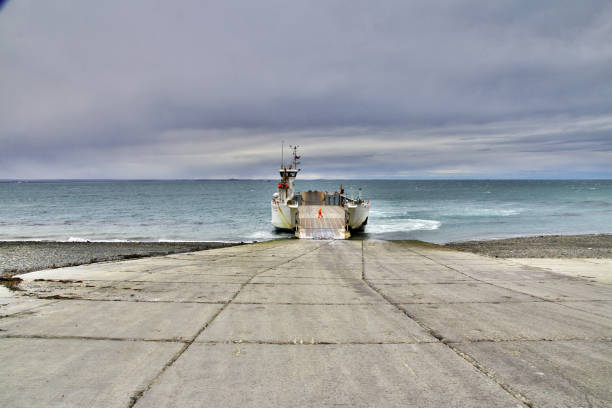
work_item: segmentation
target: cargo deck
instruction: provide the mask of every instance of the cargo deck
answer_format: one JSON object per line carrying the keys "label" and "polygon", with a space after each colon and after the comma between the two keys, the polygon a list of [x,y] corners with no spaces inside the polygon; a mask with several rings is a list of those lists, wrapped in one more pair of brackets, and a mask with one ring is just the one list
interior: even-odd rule
{"label": "cargo deck", "polygon": [[281,156],[280,179],[277,192],[273,194],[271,202],[271,220],[276,229],[287,231],[293,231],[296,237],[304,239],[347,239],[351,236],[350,231],[359,231],[363,230],[369,219],[370,201],[362,199],[362,190],[358,188],[358,193],[356,197],[353,193],[349,196],[344,194],[344,189],[342,183],[339,190],[334,192],[322,191],[295,191],[295,180],[300,170],[298,166],[300,156],[297,155],[297,146],[292,146],[292,162],[286,166]]}
{"label": "cargo deck", "polygon": [[[345,239],[350,236],[347,230],[346,223],[346,216],[344,208],[340,206],[320,205],[303,205],[299,207],[298,218],[298,224],[296,234],[297,237],[303,239]],[[319,210],[321,210],[321,217],[319,217]]]}

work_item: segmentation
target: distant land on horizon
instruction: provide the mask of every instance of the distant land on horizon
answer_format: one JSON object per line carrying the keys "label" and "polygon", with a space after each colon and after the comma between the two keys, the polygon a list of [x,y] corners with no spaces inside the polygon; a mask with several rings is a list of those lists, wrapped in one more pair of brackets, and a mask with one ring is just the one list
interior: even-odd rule
{"label": "distant land on horizon", "polygon": [[[461,178],[364,178],[306,178],[304,177],[299,180],[306,181],[404,181],[612,181],[612,177],[582,177],[566,178],[562,177],[556,178]],[[129,178],[121,179],[111,178],[89,179],[85,178],[81,179],[77,178],[57,179],[0,179],[0,183],[31,183],[36,182],[40,183],[51,182],[134,182],[187,181],[274,181],[276,176],[268,178],[149,178],[140,179],[136,178]]]}

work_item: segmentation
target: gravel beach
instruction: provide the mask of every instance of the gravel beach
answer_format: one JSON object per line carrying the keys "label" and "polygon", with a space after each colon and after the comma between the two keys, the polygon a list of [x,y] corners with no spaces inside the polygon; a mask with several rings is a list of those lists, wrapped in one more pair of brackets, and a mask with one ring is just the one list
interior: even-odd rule
{"label": "gravel beach", "polygon": [[6,277],[21,273],[44,269],[106,261],[165,255],[176,253],[196,251],[239,245],[235,243],[211,242],[94,242],[62,242],[28,241],[5,241],[0,243],[0,275]]}
{"label": "gravel beach", "polygon": [[522,237],[496,240],[482,241],[455,242],[444,245],[449,248],[502,258],[612,258],[612,234],[594,234],[590,235],[551,235],[528,237]]}
{"label": "gravel beach", "polygon": [[[132,242],[109,243],[103,242],[70,242],[6,241],[0,243],[0,275],[8,277],[21,273],[44,269],[115,260],[164,255],[175,253],[196,251],[238,245],[234,243],[210,242],[180,242],[176,243]],[[507,239],[483,241],[454,242],[444,245],[450,248],[501,258],[612,258],[612,234],[599,234],[597,235],[557,235],[513,238]],[[429,245],[436,244],[422,243]]]}

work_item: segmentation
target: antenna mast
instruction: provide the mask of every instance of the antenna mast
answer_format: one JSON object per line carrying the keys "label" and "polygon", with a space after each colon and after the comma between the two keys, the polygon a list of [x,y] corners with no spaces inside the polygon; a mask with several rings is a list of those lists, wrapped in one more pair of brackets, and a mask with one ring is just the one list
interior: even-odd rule
{"label": "antenna mast", "polygon": [[298,160],[300,159],[300,156],[297,155],[297,148],[300,146],[296,145],[294,146],[292,146],[293,152],[293,168],[297,170],[298,169],[297,165],[300,164]]}

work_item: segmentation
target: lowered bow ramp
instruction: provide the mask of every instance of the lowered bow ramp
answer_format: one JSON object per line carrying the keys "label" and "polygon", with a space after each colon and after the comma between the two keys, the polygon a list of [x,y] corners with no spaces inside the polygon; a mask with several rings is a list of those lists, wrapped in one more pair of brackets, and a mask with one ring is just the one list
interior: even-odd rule
{"label": "lowered bow ramp", "polygon": [[[340,206],[303,205],[299,207],[298,222],[298,226],[296,236],[302,239],[345,239],[351,237],[346,228],[346,216],[344,208]],[[321,210],[321,217],[319,217],[319,210]]]}

